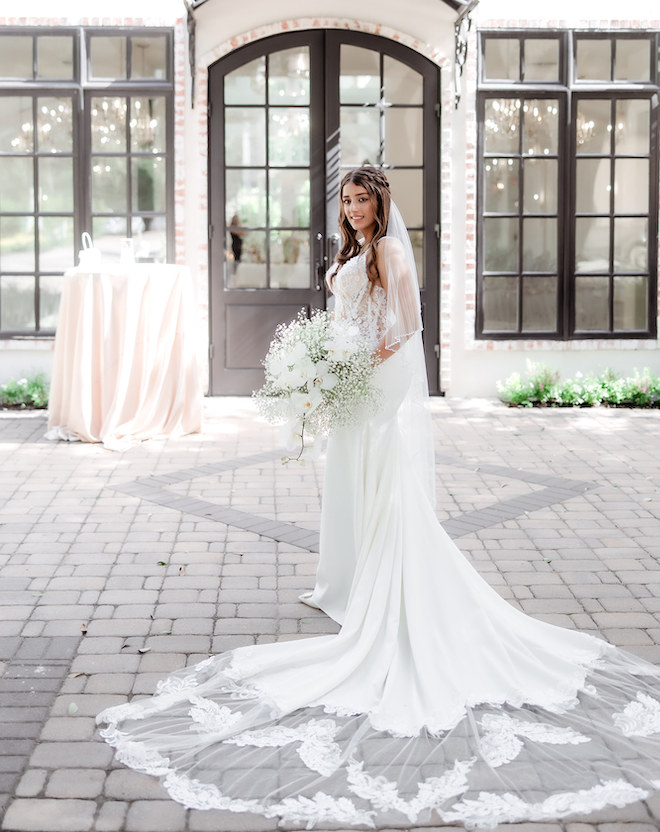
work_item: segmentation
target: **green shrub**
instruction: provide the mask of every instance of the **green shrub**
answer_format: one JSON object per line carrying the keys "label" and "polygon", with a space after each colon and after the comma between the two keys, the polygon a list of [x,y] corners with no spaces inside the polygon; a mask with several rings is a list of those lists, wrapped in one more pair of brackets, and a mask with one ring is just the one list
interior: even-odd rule
{"label": "green shrub", "polygon": [[0,407],[11,407],[21,409],[37,409],[48,408],[49,387],[44,375],[40,373],[32,377],[9,381],[4,384],[0,385]]}

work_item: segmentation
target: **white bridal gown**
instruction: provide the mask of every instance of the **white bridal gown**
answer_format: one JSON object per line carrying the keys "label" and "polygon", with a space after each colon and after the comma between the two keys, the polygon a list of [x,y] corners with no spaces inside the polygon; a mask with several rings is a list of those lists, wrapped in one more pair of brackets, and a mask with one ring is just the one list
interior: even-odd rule
{"label": "white bridal gown", "polygon": [[[415,439],[402,426],[412,350],[419,349],[419,333],[377,369],[385,400],[380,411],[360,427],[332,436],[328,449],[320,569],[314,599],[343,626],[339,634],[240,648],[182,670],[160,684],[155,696],[108,709],[99,716],[105,739],[116,747],[118,760],[135,769],[160,776],[171,797],[188,807],[262,813],[288,824],[334,829],[352,826],[402,828],[431,820],[486,829],[506,821],[554,819],[641,800],[660,785],[660,672],[654,667],[589,635],[556,627],[526,616],[507,603],[476,573],[438,523],[421,466],[410,463]],[[364,255],[347,262],[335,277],[336,316],[356,321],[372,345],[385,325],[385,293],[379,286],[369,292]]]}

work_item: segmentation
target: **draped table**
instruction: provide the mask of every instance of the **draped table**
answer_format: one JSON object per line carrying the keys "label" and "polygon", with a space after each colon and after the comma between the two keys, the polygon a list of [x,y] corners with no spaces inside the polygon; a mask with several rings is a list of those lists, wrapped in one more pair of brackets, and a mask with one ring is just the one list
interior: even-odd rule
{"label": "draped table", "polygon": [[49,404],[48,438],[102,443],[107,449],[119,450],[144,439],[172,437],[201,431],[202,393],[197,353],[198,325],[191,275],[187,268],[175,265],[136,264],[129,266],[101,266],[98,271],[73,269],[65,273],[55,345]]}

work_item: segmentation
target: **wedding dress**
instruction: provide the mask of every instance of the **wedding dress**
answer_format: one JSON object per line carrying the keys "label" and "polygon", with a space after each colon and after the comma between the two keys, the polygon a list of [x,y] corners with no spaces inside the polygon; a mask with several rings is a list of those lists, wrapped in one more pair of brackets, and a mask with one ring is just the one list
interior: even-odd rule
{"label": "wedding dress", "polygon": [[[643,799],[660,786],[660,673],[655,667],[596,638],[529,618],[500,597],[475,571],[437,522],[427,470],[418,458],[425,441],[409,411],[422,347],[419,331],[376,370],[384,401],[376,414],[330,438],[327,454],[321,564],[314,599],[342,625],[339,634],[239,648],[178,672],[160,684],[155,696],[104,710],[98,721],[108,724],[101,735],[116,748],[118,760],[135,769],[160,776],[171,797],[188,807],[261,813],[285,823],[335,829],[351,826],[401,828],[433,820],[488,829],[507,821],[556,819]],[[363,254],[347,262],[334,277],[336,316],[355,323],[372,346],[389,324],[386,293],[379,285],[370,290]]]}

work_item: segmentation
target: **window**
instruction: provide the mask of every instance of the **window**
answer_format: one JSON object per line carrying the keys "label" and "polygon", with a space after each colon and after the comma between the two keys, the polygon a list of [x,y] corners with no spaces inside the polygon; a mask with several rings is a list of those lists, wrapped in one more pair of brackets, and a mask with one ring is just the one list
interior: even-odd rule
{"label": "window", "polygon": [[121,30],[47,29],[23,29],[0,27],[0,337],[53,335],[56,327],[63,272],[74,265],[82,231],[90,231],[107,260],[118,260],[120,237],[133,236],[138,260],[164,260],[173,255],[172,213],[172,35],[170,30]]}
{"label": "window", "polygon": [[655,308],[658,179],[657,116],[651,102],[658,89],[651,56],[658,53],[656,34],[502,32],[482,33],[479,102],[479,218],[477,338],[570,338],[655,336]]}

